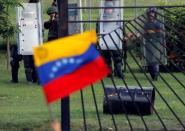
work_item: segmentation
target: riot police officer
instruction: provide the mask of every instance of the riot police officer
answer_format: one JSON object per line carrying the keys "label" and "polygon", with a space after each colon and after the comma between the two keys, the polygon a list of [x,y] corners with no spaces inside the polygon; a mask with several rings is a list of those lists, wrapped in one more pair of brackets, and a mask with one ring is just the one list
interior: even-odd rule
{"label": "riot police officer", "polygon": [[159,73],[159,63],[161,55],[160,49],[161,47],[162,37],[161,28],[162,28],[159,22],[156,21],[157,14],[156,13],[157,9],[152,7],[153,8],[149,8],[146,13],[147,13],[147,20],[145,24],[144,25],[145,34],[146,46],[146,60],[148,65],[148,69],[152,79],[155,81],[157,80]]}
{"label": "riot police officer", "polygon": [[10,63],[11,67],[11,74],[12,78],[11,82],[14,83],[18,83],[18,75],[19,65],[19,61],[21,61],[22,57],[22,56],[18,54],[18,50],[17,45],[12,45],[10,49],[11,55],[11,59]]}
{"label": "riot police officer", "polygon": [[[26,79],[28,83],[37,83],[38,81],[38,79],[36,69],[34,64],[33,55],[23,55],[24,66],[25,70]],[[39,2],[39,0],[29,0],[29,3],[35,3]]]}
{"label": "riot police officer", "polygon": [[48,29],[49,30],[48,35],[48,41],[54,40],[58,38],[58,29],[59,25],[58,27],[58,22],[57,18],[58,10],[56,6],[52,6],[48,8],[47,13],[50,17],[49,21],[46,21],[44,24],[45,29]]}
{"label": "riot police officer", "polygon": [[[18,83],[18,75],[19,65],[19,61],[24,60],[24,65],[26,78],[29,83],[34,83],[38,81],[37,79],[37,75],[36,70],[34,65],[33,56],[31,55],[23,55],[23,56],[18,54],[18,49],[17,45],[12,45],[10,49],[11,53],[11,58],[12,58],[10,62],[11,68],[12,79],[11,82],[16,83]],[[36,3],[40,1],[38,0],[30,0],[27,2],[32,3]]]}
{"label": "riot police officer", "polygon": [[[119,52],[122,52],[117,50],[119,49],[113,50],[107,49],[109,50],[102,50],[102,55],[105,59],[106,62],[111,69],[113,69],[113,72],[112,73],[119,78],[124,78],[122,67],[123,63],[122,58],[122,53]],[[113,1],[111,1],[107,0],[106,2],[105,0],[105,7],[110,7],[110,8],[105,8],[104,11],[104,18],[105,16],[108,21],[109,17],[114,17],[111,15],[114,15],[114,11],[112,7],[111,9],[112,6],[113,8]],[[114,66],[112,66],[112,62],[113,64]],[[108,75],[110,76],[113,74]],[[96,25],[99,26],[99,24]],[[97,29],[99,28],[98,26]],[[114,69],[112,68],[114,67]],[[108,43],[107,44],[108,46]]]}

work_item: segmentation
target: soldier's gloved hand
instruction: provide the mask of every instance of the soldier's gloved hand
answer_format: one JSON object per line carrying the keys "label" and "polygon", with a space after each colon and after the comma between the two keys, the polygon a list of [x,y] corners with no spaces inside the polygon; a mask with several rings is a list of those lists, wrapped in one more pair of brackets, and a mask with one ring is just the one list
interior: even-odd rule
{"label": "soldier's gloved hand", "polygon": [[50,14],[50,20],[53,21],[56,19],[56,15],[53,13],[54,14]]}

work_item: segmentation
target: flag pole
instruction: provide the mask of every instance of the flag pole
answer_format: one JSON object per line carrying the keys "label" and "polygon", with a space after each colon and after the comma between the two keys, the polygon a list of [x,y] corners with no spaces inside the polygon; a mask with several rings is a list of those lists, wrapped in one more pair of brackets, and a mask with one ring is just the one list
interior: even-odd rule
{"label": "flag pole", "polygon": [[[59,37],[63,37],[68,36],[68,0],[57,0],[59,12]],[[62,131],[70,131],[70,99],[69,97],[65,97],[65,98],[61,100],[61,121]]]}
{"label": "flag pole", "polygon": [[48,111],[49,115],[49,119],[51,124],[51,126],[53,130],[54,131],[61,131],[61,125],[57,119],[55,119],[53,114],[51,108],[50,104],[47,104]]}
{"label": "flag pole", "polygon": [[47,104],[48,111],[49,115],[49,119],[51,123],[54,121],[54,116],[52,112],[50,104]]}

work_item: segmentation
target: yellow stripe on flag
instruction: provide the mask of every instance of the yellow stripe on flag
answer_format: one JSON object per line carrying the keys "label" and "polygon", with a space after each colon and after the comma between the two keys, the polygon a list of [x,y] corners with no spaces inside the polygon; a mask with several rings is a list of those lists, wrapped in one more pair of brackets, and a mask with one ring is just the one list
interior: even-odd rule
{"label": "yellow stripe on flag", "polygon": [[52,61],[63,58],[70,57],[83,54],[89,48],[90,44],[95,43],[97,42],[97,38],[96,33],[93,29],[93,31],[89,31],[82,34],[79,34],[63,38],[59,39],[49,42],[46,43],[41,46],[34,48],[34,56],[35,64],[37,67],[49,62]]}

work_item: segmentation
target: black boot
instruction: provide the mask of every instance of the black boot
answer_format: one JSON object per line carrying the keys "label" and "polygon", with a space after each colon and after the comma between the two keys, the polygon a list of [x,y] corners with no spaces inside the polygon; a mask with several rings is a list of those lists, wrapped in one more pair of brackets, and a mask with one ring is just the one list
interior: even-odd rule
{"label": "black boot", "polygon": [[32,70],[30,68],[26,68],[25,71],[26,79],[30,85],[31,82],[32,84]]}
{"label": "black boot", "polygon": [[12,78],[11,82],[14,83],[18,83],[18,69],[14,69],[13,71],[12,69]]}
{"label": "black boot", "polygon": [[119,78],[123,79],[124,77],[122,67],[122,58],[120,52],[116,50],[114,50],[113,52],[112,50],[112,54],[114,63],[114,75],[118,77]]}
{"label": "black boot", "polygon": [[12,78],[11,82],[14,83],[18,83],[18,75],[19,63],[17,63],[13,61],[11,61],[10,65],[11,63],[11,72]]}
{"label": "black boot", "polygon": [[154,76],[153,80],[156,81],[158,80],[159,72],[159,66],[157,65],[155,65],[154,70]]}
{"label": "black boot", "polygon": [[11,82],[14,83],[18,83],[18,68],[13,68],[11,71],[12,75],[12,79]]}
{"label": "black boot", "polygon": [[[105,51],[102,51],[102,55],[104,58],[106,63],[111,70],[112,70],[112,64],[111,55],[111,51],[107,50],[103,50]],[[110,74],[106,77],[112,77],[112,72],[110,72]]]}
{"label": "black boot", "polygon": [[158,76],[159,72],[159,68],[158,65],[154,64],[151,64],[149,67],[149,72],[153,81],[157,81]]}
{"label": "black boot", "polygon": [[10,61],[11,69],[12,80],[10,81],[13,83],[18,83],[18,77],[19,63],[20,59],[19,58],[17,47],[16,45],[12,45],[10,48],[10,52],[12,60]]}
{"label": "black boot", "polygon": [[154,79],[154,73],[153,69],[151,65],[149,65],[148,68],[148,70],[152,79],[153,81]]}
{"label": "black boot", "polygon": [[124,77],[122,68],[122,64],[118,63],[120,64],[117,64],[115,65],[114,74],[116,77],[121,78],[123,79]]}
{"label": "black boot", "polygon": [[158,79],[158,73],[155,73],[154,78],[153,76],[153,81],[157,81]]}
{"label": "black boot", "polygon": [[38,82],[38,78],[37,73],[35,67],[32,69],[32,81],[33,83],[37,83]]}

